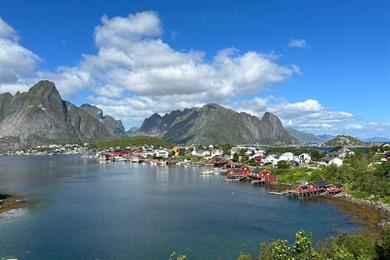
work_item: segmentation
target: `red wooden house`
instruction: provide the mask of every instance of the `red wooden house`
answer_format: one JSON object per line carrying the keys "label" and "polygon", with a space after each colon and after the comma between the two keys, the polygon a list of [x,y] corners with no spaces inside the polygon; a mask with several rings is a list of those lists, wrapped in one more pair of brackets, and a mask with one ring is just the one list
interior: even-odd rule
{"label": "red wooden house", "polygon": [[343,186],[340,184],[328,184],[330,185],[326,185],[326,189],[329,193],[334,194],[339,193],[343,191]]}
{"label": "red wooden house", "polygon": [[244,176],[248,176],[251,171],[250,167],[245,165],[246,166],[242,166],[240,169],[240,174]]}
{"label": "red wooden house", "polygon": [[278,182],[278,180],[276,176],[272,176],[270,171],[266,169],[264,169],[254,168],[250,174],[249,175],[250,177],[255,179],[260,180],[264,183],[274,183]]}

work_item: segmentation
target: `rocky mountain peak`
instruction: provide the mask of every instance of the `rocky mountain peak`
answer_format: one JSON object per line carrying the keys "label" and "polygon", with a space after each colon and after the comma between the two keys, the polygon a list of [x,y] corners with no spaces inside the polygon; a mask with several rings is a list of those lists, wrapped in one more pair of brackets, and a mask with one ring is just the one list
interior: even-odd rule
{"label": "rocky mountain peak", "polygon": [[225,108],[215,103],[210,103],[205,105],[201,108],[206,109],[223,109]]}
{"label": "rocky mountain peak", "polygon": [[54,83],[50,81],[46,80],[41,80],[32,87],[28,92],[30,94],[32,94],[43,97],[50,95],[58,95],[60,98],[60,95]]}
{"label": "rocky mountain peak", "polygon": [[262,120],[275,121],[280,121],[278,117],[272,113],[270,112],[265,112],[262,118]]}
{"label": "rocky mountain peak", "polygon": [[108,115],[104,115],[103,111],[98,107],[94,105],[88,104],[83,104],[79,106],[79,108],[85,111],[92,116],[100,121],[107,129],[110,133],[112,135],[116,137],[121,137],[126,136],[126,134],[125,130],[121,121],[114,118]]}
{"label": "rocky mountain peak", "polygon": [[[46,80],[41,80],[26,92],[17,92],[14,97],[8,93],[0,95],[0,149],[6,149],[27,146],[32,146],[57,142],[86,142],[109,139],[117,136],[116,133],[125,135],[122,123],[107,115],[108,120],[101,121],[86,111],[62,99],[54,83]],[[8,140],[13,140],[12,143]]]}
{"label": "rocky mountain peak", "polygon": [[215,143],[228,143],[232,144],[255,143],[290,143],[294,141],[283,127],[281,121],[274,115],[270,113],[266,113],[262,120],[256,117],[246,113],[240,113],[213,103],[199,107],[184,109],[183,111],[177,110],[166,114],[162,117],[157,114],[145,119],[139,131],[140,134],[153,135],[158,135],[167,140],[174,143],[194,143],[198,144]]}
{"label": "rocky mountain peak", "polygon": [[104,119],[103,111],[101,109],[94,105],[88,104],[83,104],[79,106],[88,112],[92,115],[99,119]]}

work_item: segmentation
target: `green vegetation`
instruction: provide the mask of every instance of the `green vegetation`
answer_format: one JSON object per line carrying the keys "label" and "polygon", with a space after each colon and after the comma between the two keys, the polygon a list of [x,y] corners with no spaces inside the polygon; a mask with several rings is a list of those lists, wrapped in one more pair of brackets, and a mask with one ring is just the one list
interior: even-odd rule
{"label": "green vegetation", "polygon": [[168,148],[172,147],[172,145],[166,141],[162,139],[157,137],[145,136],[130,136],[132,137],[120,138],[122,139],[117,139],[106,141],[97,142],[96,145],[98,148],[103,149],[113,147],[117,147],[126,148],[124,147],[135,145],[133,146],[149,145],[153,145],[155,146]]}
{"label": "green vegetation", "polygon": [[359,140],[351,136],[342,135],[338,135],[333,139],[328,141],[323,144],[325,146],[346,146],[344,145],[353,146],[359,146],[364,144]]}
{"label": "green vegetation", "polygon": [[389,229],[385,229],[378,238],[374,238],[365,234],[357,234],[351,235],[344,233],[335,237],[331,237],[319,243],[317,247],[313,247],[311,236],[302,231],[297,231],[295,241],[291,246],[286,240],[278,240],[268,243],[263,243],[260,248],[258,259],[271,260],[310,259],[316,260],[317,259],[351,259],[389,259],[390,255],[390,234]]}
{"label": "green vegetation", "polygon": [[[262,243],[259,249],[258,260],[321,260],[325,259],[332,260],[352,260],[356,259],[367,260],[383,260],[390,259],[390,228],[386,228],[377,236],[372,236],[365,234],[351,234],[343,233],[337,236],[328,238],[318,243],[317,246],[313,246],[312,236],[301,230],[296,233],[295,240],[291,243],[286,240],[278,240]],[[253,260],[252,255],[241,252],[236,260]],[[183,260],[188,258],[184,255],[177,255],[175,251],[170,255],[169,260],[179,259]]]}
{"label": "green vegetation", "polygon": [[178,254],[174,251],[175,252],[172,252],[168,259],[169,260],[176,260],[174,259],[179,260],[187,260],[187,257],[184,255],[176,255]]}
{"label": "green vegetation", "polygon": [[356,155],[344,160],[344,164],[340,167],[333,166],[319,169],[301,168],[293,168],[278,164],[278,168],[272,169],[273,174],[277,176],[281,182],[285,183],[298,184],[305,181],[324,181],[328,183],[341,183],[352,196],[359,199],[368,198],[381,201],[386,203],[390,203],[390,162],[385,162],[381,164],[375,164],[375,158],[372,153],[364,154],[360,152],[356,152]]}

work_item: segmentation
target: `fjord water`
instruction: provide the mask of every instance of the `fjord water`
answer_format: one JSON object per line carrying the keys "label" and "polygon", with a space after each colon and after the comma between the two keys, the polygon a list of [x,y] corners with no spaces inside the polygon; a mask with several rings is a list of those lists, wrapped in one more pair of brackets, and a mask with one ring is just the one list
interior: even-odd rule
{"label": "fjord water", "polygon": [[12,256],[25,259],[166,259],[174,251],[186,254],[192,259],[235,259],[241,251],[256,254],[260,242],[276,239],[293,239],[295,233],[299,228],[313,233],[314,240],[318,240],[342,231],[349,231],[360,229],[359,225],[349,223],[349,217],[333,204],[317,201],[292,200],[285,197],[269,194],[265,188],[256,187],[247,183],[226,183],[221,176],[200,177],[198,168],[166,167],[121,163],[98,164],[95,160],[87,160],[74,156],[52,156],[50,157],[0,157],[0,192],[22,193],[37,201],[33,206],[0,216],[0,258],[4,256]]}

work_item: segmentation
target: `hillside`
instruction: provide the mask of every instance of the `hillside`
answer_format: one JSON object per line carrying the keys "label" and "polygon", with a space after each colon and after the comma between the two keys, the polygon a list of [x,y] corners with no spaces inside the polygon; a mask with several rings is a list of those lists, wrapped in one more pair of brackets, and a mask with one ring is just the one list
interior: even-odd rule
{"label": "hillside", "polygon": [[359,146],[364,144],[359,140],[351,136],[341,135],[339,135],[335,137],[335,138],[328,141],[323,144],[323,146]]}
{"label": "hillside", "polygon": [[241,113],[228,109],[216,104],[208,104],[202,107],[198,107],[187,109],[174,111],[161,116],[157,113],[146,119],[144,121],[137,134],[158,136],[172,143],[216,144],[241,144],[250,143],[281,144],[292,143],[296,140],[289,136],[278,117],[270,113],[266,112],[261,119],[246,113]]}

